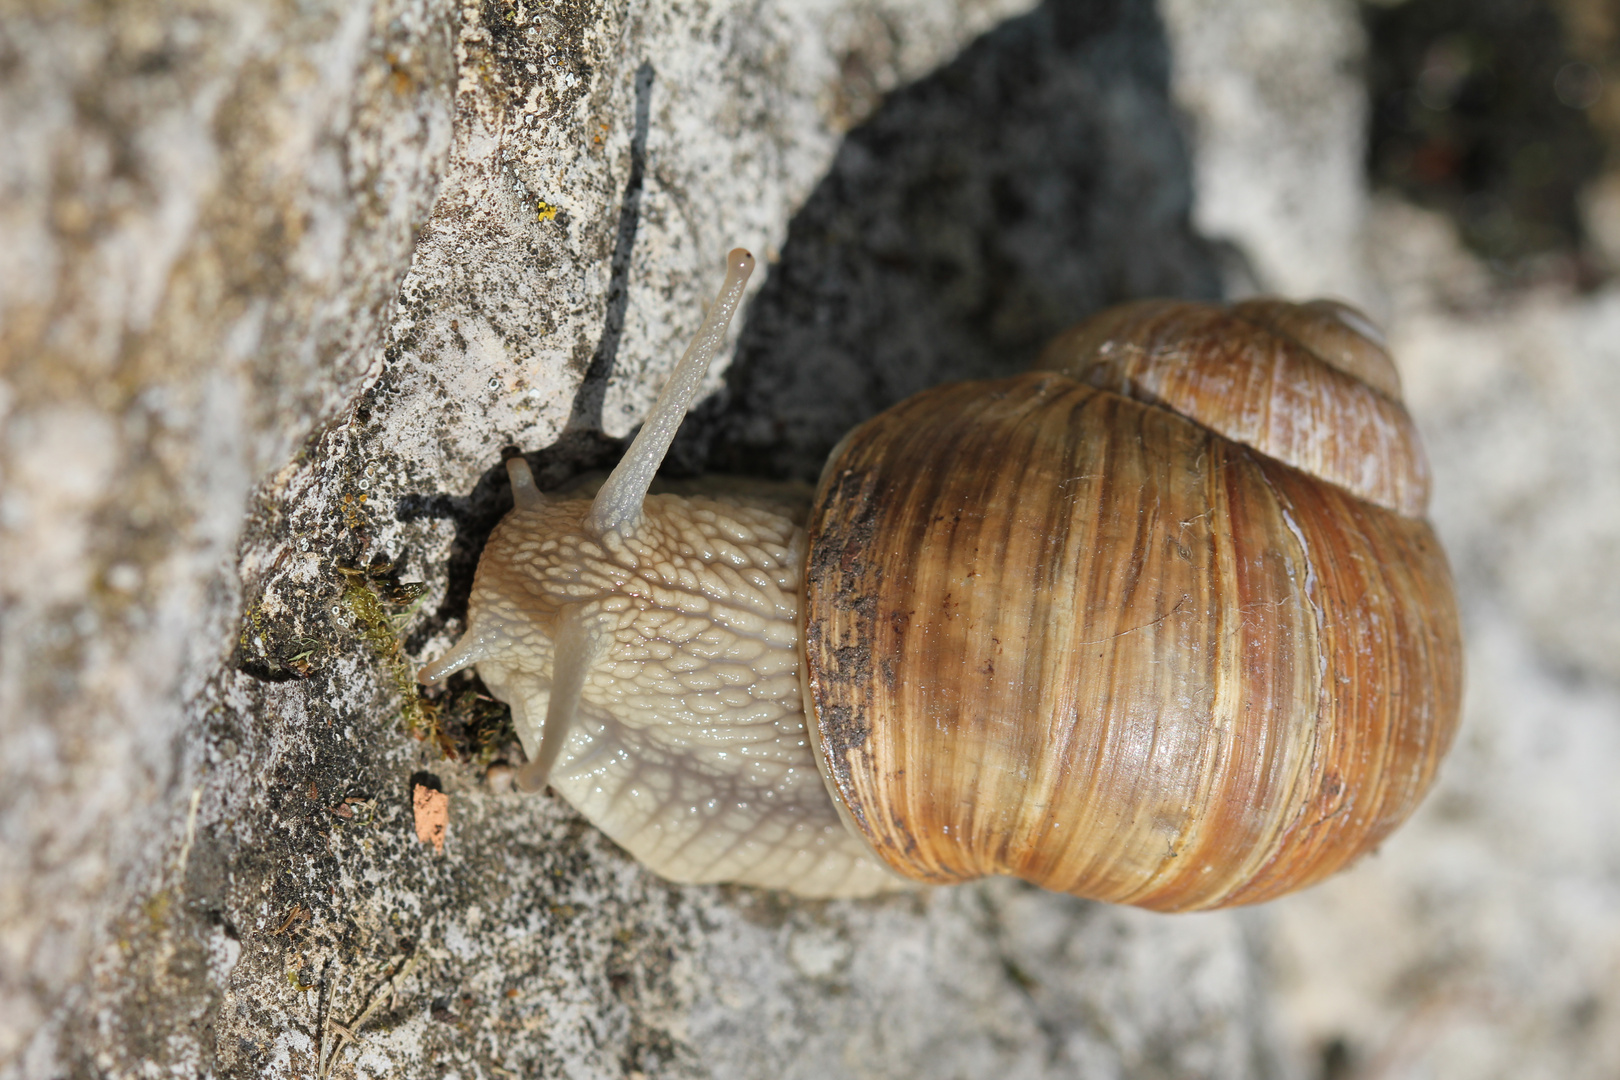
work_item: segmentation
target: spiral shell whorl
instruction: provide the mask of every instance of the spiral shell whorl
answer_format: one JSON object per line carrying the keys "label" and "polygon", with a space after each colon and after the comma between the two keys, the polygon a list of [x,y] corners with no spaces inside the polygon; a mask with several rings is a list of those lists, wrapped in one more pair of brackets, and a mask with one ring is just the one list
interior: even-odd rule
{"label": "spiral shell whorl", "polygon": [[1350,307],[1329,300],[1297,305],[1275,300],[1251,300],[1231,307],[1156,299],[1115,307],[1063,333],[1048,346],[1036,367],[1063,372],[1091,385],[1175,411],[1226,437],[1344,488],[1364,499],[1412,518],[1425,515],[1430,489],[1429,467],[1412,421],[1400,399],[1399,378],[1370,321]]}

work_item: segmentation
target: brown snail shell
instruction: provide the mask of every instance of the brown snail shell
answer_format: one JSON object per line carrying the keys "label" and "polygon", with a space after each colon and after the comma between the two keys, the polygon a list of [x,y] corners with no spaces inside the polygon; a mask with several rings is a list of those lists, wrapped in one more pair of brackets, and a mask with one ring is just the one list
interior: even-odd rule
{"label": "brown snail shell", "polygon": [[944,386],[913,397],[852,432],[828,460],[812,514],[803,611],[807,711],[826,777],[851,826],[898,873],[935,883],[1007,873],[1057,891],[1169,911],[1259,902],[1324,878],[1373,848],[1417,806],[1454,734],[1460,703],[1460,639],[1448,565],[1424,513],[1429,475],[1391,363],[1361,315],[1339,305],[1256,301],[1230,308],[1159,301],[1113,308],[1056,339],[1036,372],[993,382]]}

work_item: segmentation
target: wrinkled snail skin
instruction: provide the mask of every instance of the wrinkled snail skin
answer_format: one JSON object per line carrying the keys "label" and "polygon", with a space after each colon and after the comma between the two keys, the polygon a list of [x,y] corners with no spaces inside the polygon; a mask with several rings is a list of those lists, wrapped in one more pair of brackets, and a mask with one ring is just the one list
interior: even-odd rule
{"label": "wrinkled snail skin", "polygon": [[430,683],[474,662],[493,694],[509,703],[529,758],[525,786],[553,788],[654,872],[680,882],[732,881],[833,898],[1004,873],[1089,898],[1183,911],[1261,901],[1322,879],[1373,848],[1417,806],[1453,736],[1460,704],[1460,644],[1448,565],[1424,514],[1430,477],[1390,359],[1366,317],[1334,302],[1251,301],[1230,307],[1153,300],[1110,310],[1059,336],[1030,374],[926,390],[852,431],[831,455],[807,518],[756,497],[646,495],[646,486],[697,384],[741,290],[735,271],[752,261],[733,251],[726,288],[630,451],[593,501],[541,497],[520,457],[509,463],[517,506],[490,538],[476,575],[466,636],[422,675]]}

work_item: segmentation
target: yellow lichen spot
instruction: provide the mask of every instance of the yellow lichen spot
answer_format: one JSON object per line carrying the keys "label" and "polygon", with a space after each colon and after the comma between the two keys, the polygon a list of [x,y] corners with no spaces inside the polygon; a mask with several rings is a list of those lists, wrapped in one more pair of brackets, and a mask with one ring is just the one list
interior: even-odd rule
{"label": "yellow lichen spot", "polygon": [[362,508],[367,499],[367,495],[362,494],[357,497],[351,493],[345,493],[342,499],[342,511],[346,526],[352,529],[359,529],[366,524],[367,520]]}
{"label": "yellow lichen spot", "polygon": [[559,207],[544,200],[537,201],[537,221],[547,221],[554,220],[558,211]]}
{"label": "yellow lichen spot", "polygon": [[156,933],[161,932],[168,915],[171,899],[167,889],[153,895],[143,902],[141,906],[149,921],[151,932]]}
{"label": "yellow lichen spot", "polygon": [[397,54],[390,52],[384,58],[390,69],[390,82],[392,90],[397,94],[403,96],[411,91],[414,81]]}

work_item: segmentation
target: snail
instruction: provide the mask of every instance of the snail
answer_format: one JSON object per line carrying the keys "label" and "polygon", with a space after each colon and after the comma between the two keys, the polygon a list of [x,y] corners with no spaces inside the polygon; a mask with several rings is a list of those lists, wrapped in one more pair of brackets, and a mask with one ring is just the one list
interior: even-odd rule
{"label": "snail", "polygon": [[517,777],[527,791],[549,786],[653,872],[680,883],[738,882],[813,897],[846,897],[1002,874],[1080,896],[1173,912],[1259,902],[1322,879],[1373,848],[1417,806],[1452,738],[1460,708],[1460,641],[1448,563],[1424,513],[1431,481],[1380,332],[1358,311],[1334,302],[1247,301],[1231,307],[1153,300],[1111,309],[1060,335],[1026,374],[928,389],[856,428],[833,450],[807,513],[747,494],[649,495],[649,486],[740,301],[754,259],[735,249],[718,299],[624,457],[592,499],[543,496],[521,456],[507,461],[515,507],[490,536],[476,573],[465,636],[419,675],[429,685],[471,664],[512,715],[529,760]]}

